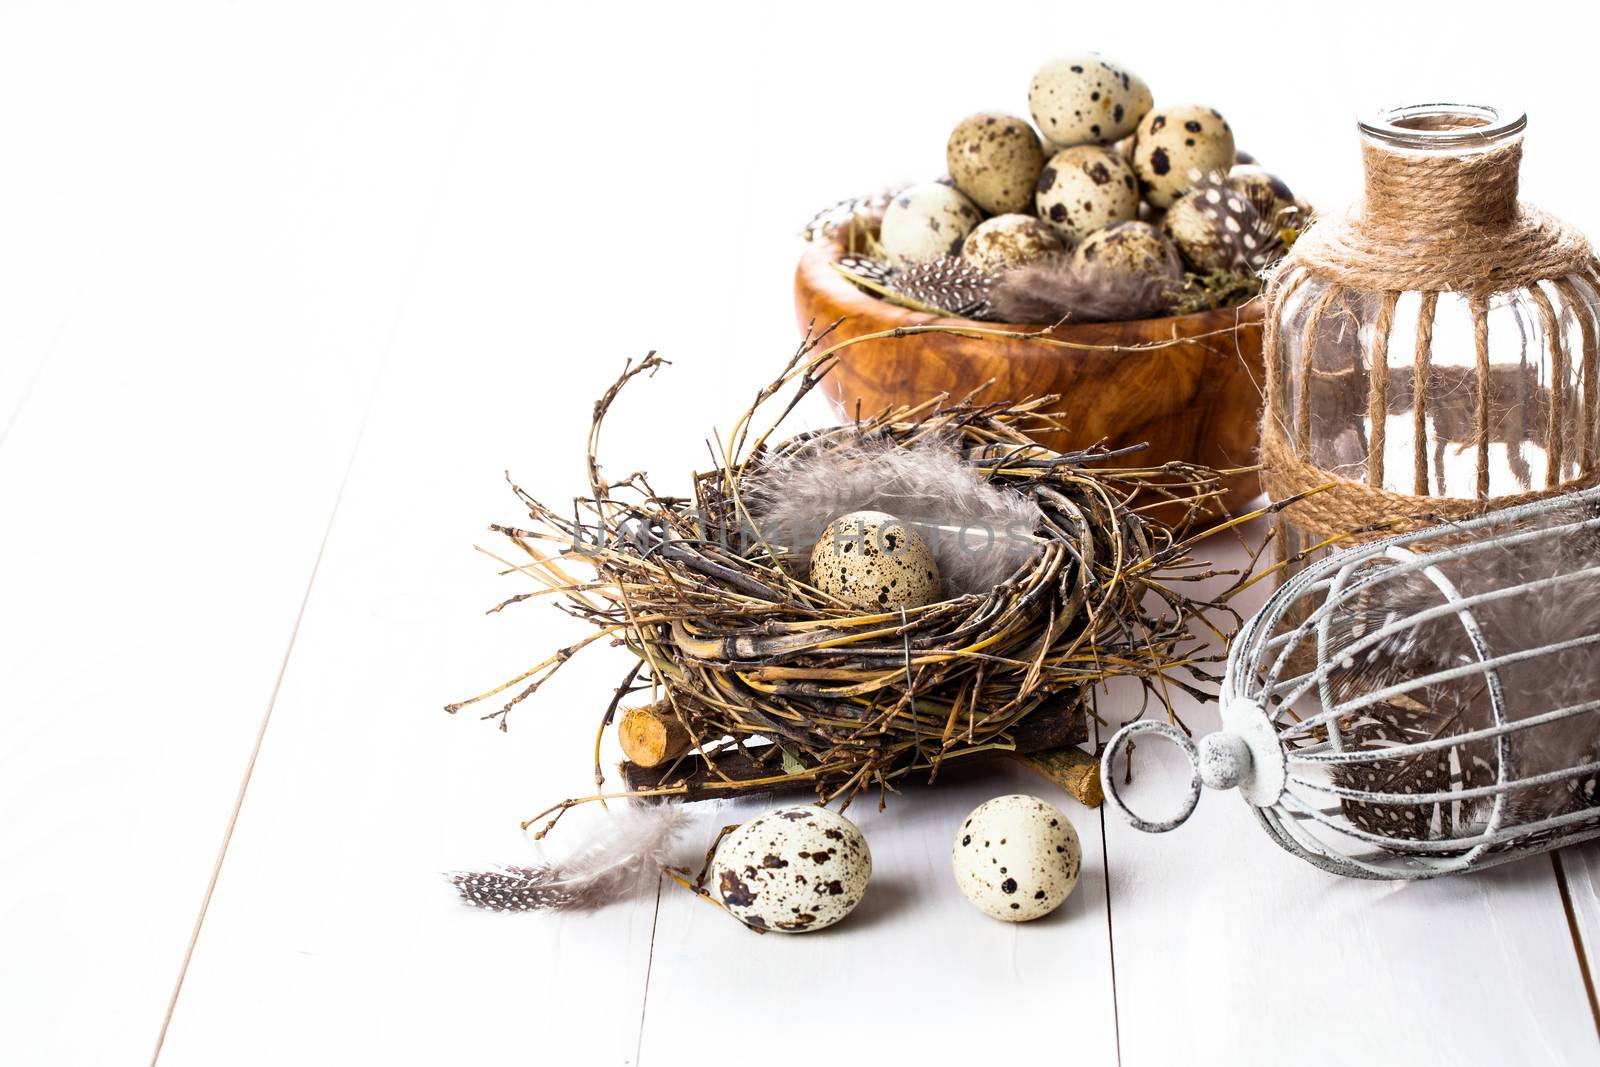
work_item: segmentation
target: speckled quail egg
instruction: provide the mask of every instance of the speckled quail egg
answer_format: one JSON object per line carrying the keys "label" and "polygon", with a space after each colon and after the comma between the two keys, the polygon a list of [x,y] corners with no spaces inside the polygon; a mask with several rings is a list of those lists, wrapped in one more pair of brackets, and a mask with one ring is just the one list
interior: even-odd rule
{"label": "speckled quail egg", "polygon": [[1154,225],[1140,221],[1128,221],[1107,227],[1091,234],[1079,244],[1072,257],[1074,269],[1094,267],[1113,275],[1130,279],[1149,278],[1161,283],[1175,283],[1181,280],[1183,273],[1182,261],[1173,242]]}
{"label": "speckled quail egg", "polygon": [[1154,206],[1166,208],[1203,176],[1214,174],[1226,175],[1234,164],[1235,146],[1231,128],[1219,112],[1198,105],[1153,108],[1138,125],[1132,159],[1142,195]]}
{"label": "speckled quail egg", "polygon": [[814,805],[775,809],[746,823],[720,842],[712,865],[713,890],[729,911],[752,928],[797,933],[821,929],[840,921],[861,901],[870,880],[872,862],[867,843],[858,828],[842,815]]}
{"label": "speckled quail egg", "polygon": [[963,245],[961,258],[988,273],[996,273],[1024,265],[1065,251],[1061,240],[1048,225],[1029,214],[1004,214],[984,221],[968,235]]}
{"label": "speckled quail egg", "polygon": [[1037,213],[1061,236],[1073,244],[1093,231],[1114,223],[1135,218],[1140,205],[1134,173],[1127,162],[1107,148],[1090,145],[1067,148],[1048,161],[1039,179],[1036,196]]}
{"label": "speckled quail egg", "polygon": [[826,527],[810,555],[809,576],[812,585],[858,609],[875,613],[922,606],[940,600],[940,573],[934,554],[923,537],[910,525],[885,512],[857,511],[838,517]]}
{"label": "speckled quail egg", "polygon": [[1152,105],[1152,94],[1144,81],[1108,58],[1093,52],[1070,54],[1044,63],[1034,74],[1029,91],[1029,109],[1042,135],[1062,146],[1113,142],[1129,134]]}
{"label": "speckled quail egg", "polygon": [[880,230],[880,243],[886,256],[894,263],[900,264],[959,254],[963,239],[982,219],[980,211],[965,195],[956,189],[938,182],[927,182],[911,186],[900,192],[886,208]]}
{"label": "speckled quail egg", "polygon": [[1065,901],[1077,883],[1083,855],[1078,836],[1064,814],[1046,802],[1027,795],[1008,795],[989,800],[975,809],[957,830],[952,851],[952,862],[958,887],[973,905],[994,918],[1012,922],[1030,921],[1048,914]]}
{"label": "speckled quail egg", "polygon": [[957,188],[987,214],[1002,214],[1026,211],[1031,204],[1035,186],[1044,162],[1044,155],[1038,136],[1024,119],[1001,113],[978,113],[968,117],[955,127],[947,142],[947,166]]}

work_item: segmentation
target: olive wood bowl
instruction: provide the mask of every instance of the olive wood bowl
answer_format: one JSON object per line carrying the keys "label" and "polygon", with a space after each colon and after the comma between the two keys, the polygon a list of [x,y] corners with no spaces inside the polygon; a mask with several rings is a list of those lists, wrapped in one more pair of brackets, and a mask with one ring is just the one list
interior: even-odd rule
{"label": "olive wood bowl", "polygon": [[[1144,442],[1148,450],[1120,462],[1147,467],[1176,459],[1224,469],[1254,464],[1264,378],[1261,347],[1262,303],[1256,300],[1237,307],[1148,320],[1056,325],[1049,336],[1068,342],[1106,347],[1105,351],[1074,350],[1016,338],[930,333],[868,341],[839,350],[837,367],[824,379],[824,388],[845,417],[893,406],[916,404],[943,393],[957,400],[992,379],[983,400],[1020,400],[1053,393],[1061,398],[1050,408],[1069,429],[1039,435],[1040,443],[1062,452],[1104,443],[1112,449]],[[840,249],[824,239],[808,242],[795,276],[796,312],[801,329],[840,321],[828,343],[901,327],[929,325],[976,327],[1001,331],[1038,332],[1042,325],[988,323],[916,312],[876,298],[845,279],[831,266]],[[1237,514],[1260,492],[1258,476],[1250,472],[1229,478],[1225,505]],[[1160,347],[1127,350],[1161,341]]]}

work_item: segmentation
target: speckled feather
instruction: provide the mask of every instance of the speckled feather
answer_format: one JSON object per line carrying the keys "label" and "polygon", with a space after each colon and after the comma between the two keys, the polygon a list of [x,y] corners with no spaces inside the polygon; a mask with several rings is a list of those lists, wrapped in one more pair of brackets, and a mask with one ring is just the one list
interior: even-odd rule
{"label": "speckled feather", "polygon": [[617,809],[608,827],[578,853],[561,861],[530,866],[513,866],[488,871],[451,873],[448,877],[466,904],[495,911],[590,910],[610,904],[654,886],[686,821],[681,806],[669,803],[650,805],[634,805]]}
{"label": "speckled feather", "polygon": [[1263,214],[1259,206],[1220,176],[1199,177],[1184,199],[1189,200],[1202,216],[1211,221],[1224,262],[1224,268],[1253,272],[1262,271],[1284,253],[1283,240],[1275,221]]}
{"label": "speckled feather", "polygon": [[911,263],[888,277],[885,282],[890,288],[919,302],[960,317],[981,318],[990,311],[990,291],[995,278],[972,264],[953,256]]}

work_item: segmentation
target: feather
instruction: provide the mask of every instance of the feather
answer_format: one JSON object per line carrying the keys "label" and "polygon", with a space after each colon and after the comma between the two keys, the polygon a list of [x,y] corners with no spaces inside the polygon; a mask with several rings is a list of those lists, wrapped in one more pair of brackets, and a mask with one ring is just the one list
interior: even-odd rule
{"label": "feather", "polygon": [[884,259],[846,254],[840,256],[833,265],[838,272],[861,288],[883,300],[922,313],[980,319],[989,317],[989,290],[995,280],[994,276],[956,257],[945,256],[897,267]]}
{"label": "feather", "polygon": [[958,317],[980,317],[988,312],[990,292],[994,278],[983,270],[957,257],[944,256],[937,258],[908,264],[888,278],[886,284],[897,292],[919,303]]}
{"label": "feather", "polygon": [[895,196],[906,187],[906,183],[898,183],[869,194],[843,199],[817,212],[805,225],[803,235],[807,241],[820,239],[835,240],[859,235],[857,231],[875,239],[884,212]]}
{"label": "feather", "polygon": [[586,846],[565,860],[476,872],[458,872],[447,875],[465,903],[494,911],[566,910],[592,910],[614,903],[654,886],[686,821],[680,804],[630,805],[611,816],[610,824]]}
{"label": "feather", "polygon": [[1004,272],[991,289],[989,299],[994,315],[1002,321],[1014,323],[1103,322],[1132,320],[1163,316],[1171,309],[1173,280],[1166,277],[1110,270],[1094,264],[1075,266],[1069,257],[1054,257]]}
{"label": "feather", "polygon": [[1192,189],[1183,195],[1210,224],[1217,241],[1223,269],[1257,274],[1281,257],[1286,250],[1283,235],[1277,223],[1278,205],[1258,190],[1239,190],[1232,186],[1224,175],[1198,176]]}
{"label": "feather", "polygon": [[[1478,660],[1455,614],[1409,626],[1351,657],[1340,650],[1376,629],[1442,604],[1441,591],[1423,575],[1413,573],[1374,586],[1363,611],[1350,614],[1329,657],[1341,666],[1331,679],[1341,700]],[[1529,652],[1600,632],[1600,583],[1580,576],[1546,589],[1480,604],[1471,610],[1492,656]],[[1470,597],[1573,573],[1600,563],[1600,541],[1593,530],[1582,529],[1504,546],[1439,566],[1462,596]],[[1482,676],[1436,683],[1366,710],[1366,722],[1354,724],[1382,743],[1410,743],[1488,728],[1493,722]],[[1600,680],[1593,645],[1582,645],[1502,665],[1498,670],[1511,722],[1600,699]],[[1443,780],[1453,776],[1458,788],[1490,787],[1496,783],[1496,744],[1479,740],[1397,761],[1380,782],[1345,775],[1340,784],[1397,792],[1432,792],[1448,788]],[[1511,778],[1521,779],[1600,762],[1600,716],[1580,714],[1510,733]],[[1597,803],[1595,776],[1584,776],[1516,790],[1508,796],[1508,823],[1524,823],[1585,808]],[[1425,836],[1436,813],[1449,837],[1481,829],[1489,814],[1492,796],[1433,811],[1418,810],[1407,822],[1417,830],[1400,836]],[[1369,825],[1383,806],[1346,803],[1347,814],[1366,829],[1394,834],[1397,826]],[[1589,511],[1561,510],[1517,530],[1564,525],[1593,516]],[[1417,773],[1419,760],[1432,774]]]}
{"label": "feather", "polygon": [[795,559],[806,559],[825,526],[840,515],[859,510],[882,510],[916,526],[935,554],[947,596],[990,592],[1038,550],[1032,535],[1042,518],[1037,504],[1022,495],[991,483],[948,441],[931,439],[906,448],[885,437],[857,437],[841,445],[836,438],[769,459],[754,473],[749,498],[753,517],[767,542],[790,552]]}
{"label": "feather", "polygon": [[894,267],[885,260],[848,254],[840,256],[837,262],[838,269],[852,279],[861,282],[868,282],[888,288],[895,273]]}

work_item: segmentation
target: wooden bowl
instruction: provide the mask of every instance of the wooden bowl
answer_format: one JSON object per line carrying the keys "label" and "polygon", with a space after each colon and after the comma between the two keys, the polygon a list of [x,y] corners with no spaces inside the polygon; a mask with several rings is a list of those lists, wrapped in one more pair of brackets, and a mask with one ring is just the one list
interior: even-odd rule
{"label": "wooden bowl", "polygon": [[[1104,442],[1112,448],[1145,442],[1149,449],[1125,462],[1145,466],[1178,459],[1226,469],[1254,464],[1263,378],[1260,301],[1240,307],[1150,320],[1059,326],[1051,335],[1064,341],[1102,346],[1135,346],[1164,341],[1178,342],[1140,351],[1079,351],[1010,338],[980,338],[938,333],[866,342],[840,350],[838,367],[824,380],[824,387],[845,416],[891,406],[917,403],[944,392],[957,399],[993,379],[984,399],[1018,400],[1052,393],[1062,397],[1054,407],[1070,430],[1039,435],[1042,444],[1062,452]],[[795,274],[796,313],[802,330],[813,321],[820,327],[844,319],[829,339],[842,340],[898,327],[929,324],[978,326],[1002,330],[1038,331],[1042,326],[982,323],[915,312],[878,299],[847,281],[830,266],[839,249],[824,241],[809,242]],[[1236,513],[1259,493],[1259,478],[1254,473],[1230,478],[1226,505]]]}

